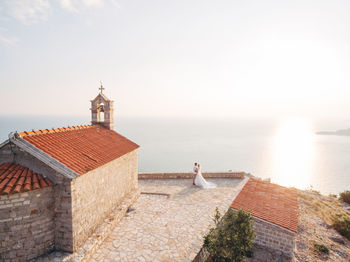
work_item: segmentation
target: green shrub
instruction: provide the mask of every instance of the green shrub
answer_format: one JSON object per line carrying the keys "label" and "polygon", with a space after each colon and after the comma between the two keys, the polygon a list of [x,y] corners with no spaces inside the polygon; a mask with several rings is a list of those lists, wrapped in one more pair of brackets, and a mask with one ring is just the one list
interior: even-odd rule
{"label": "green shrub", "polygon": [[317,252],[321,252],[327,254],[329,254],[329,248],[323,244],[314,243],[314,248]]}
{"label": "green shrub", "polygon": [[348,190],[346,191],[345,191],[341,193],[340,194],[340,199],[345,202],[349,204],[350,204],[350,191]]}
{"label": "green shrub", "polygon": [[350,240],[350,216],[348,216],[337,214],[333,219],[333,226],[338,232],[349,240]]}
{"label": "green shrub", "polygon": [[204,248],[210,253],[211,259],[214,262],[228,261],[241,262],[250,253],[255,236],[253,229],[253,220],[251,215],[242,210],[236,211],[229,209],[227,213],[222,217],[217,208],[214,220],[216,228],[211,228],[208,234],[204,238]]}

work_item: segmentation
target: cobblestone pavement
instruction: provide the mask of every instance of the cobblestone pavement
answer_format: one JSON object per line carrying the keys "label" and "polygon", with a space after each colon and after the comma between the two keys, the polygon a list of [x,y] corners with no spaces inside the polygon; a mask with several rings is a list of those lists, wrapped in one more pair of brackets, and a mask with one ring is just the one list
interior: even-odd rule
{"label": "cobblestone pavement", "polygon": [[207,179],[217,184],[217,188],[204,190],[192,185],[192,180],[186,179],[167,179],[165,180],[140,180],[139,184],[142,194],[126,215],[97,250],[90,261],[192,261],[201,248],[203,243],[203,235],[208,231],[209,225],[213,224],[212,219],[217,206],[222,213],[227,210],[235,197],[243,186],[247,179]]}

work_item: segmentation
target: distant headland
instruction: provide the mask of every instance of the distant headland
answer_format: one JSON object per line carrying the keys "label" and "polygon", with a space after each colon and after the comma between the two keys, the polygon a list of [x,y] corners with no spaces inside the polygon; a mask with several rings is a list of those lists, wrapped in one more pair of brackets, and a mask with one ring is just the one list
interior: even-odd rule
{"label": "distant headland", "polygon": [[346,129],[343,129],[335,131],[324,131],[316,132],[317,135],[331,135],[346,136],[350,136],[350,128]]}

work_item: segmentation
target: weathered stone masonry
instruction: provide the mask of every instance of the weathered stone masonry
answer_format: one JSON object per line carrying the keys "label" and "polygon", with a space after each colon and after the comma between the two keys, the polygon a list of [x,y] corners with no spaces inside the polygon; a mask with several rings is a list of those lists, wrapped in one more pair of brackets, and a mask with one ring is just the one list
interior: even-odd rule
{"label": "weathered stone masonry", "polygon": [[73,180],[71,185],[72,195],[72,213],[73,217],[72,221],[73,231],[73,250],[79,248],[92,233],[98,225],[100,225],[103,221],[118,204],[122,200],[124,196],[134,191],[136,194],[137,184],[137,151],[135,150],[111,162]]}
{"label": "weathered stone masonry", "polygon": [[[0,259],[7,258],[25,260],[39,256],[53,249],[72,252],[78,249],[92,233],[95,229],[118,204],[124,196],[133,192],[137,193],[137,149],[117,159],[72,180],[64,177],[37,159],[13,146],[11,151],[8,146],[0,150],[0,163],[12,160],[11,154],[16,153],[16,161],[29,166],[32,170],[48,177],[57,183],[52,187],[23,193],[0,197]],[[36,210],[40,210],[40,216],[38,215]],[[40,238],[41,245],[37,244]],[[32,216],[29,214],[33,211]]]}
{"label": "weathered stone masonry", "polygon": [[43,189],[17,194],[0,196],[0,261],[13,259],[17,259],[21,261],[26,261],[53,249],[55,240],[54,210],[53,187],[48,187]]}
{"label": "weathered stone masonry", "polygon": [[292,257],[294,252],[295,246],[295,241],[296,233],[273,224],[255,217],[253,217],[254,221],[254,230],[256,234],[255,242],[258,246],[270,248],[270,249],[280,251],[287,256]]}
{"label": "weathered stone masonry", "polygon": [[[30,169],[47,177],[56,184],[52,189],[54,205],[53,211],[55,212],[54,221],[55,232],[54,235],[55,249],[67,251],[73,251],[72,234],[72,224],[66,222],[72,220],[71,197],[71,180],[64,177],[60,174],[31,155],[25,152],[16,146],[14,145],[7,145],[0,150],[0,163],[16,161],[14,162],[20,163],[24,166],[30,167]],[[23,194],[15,194],[17,195],[22,195]]]}

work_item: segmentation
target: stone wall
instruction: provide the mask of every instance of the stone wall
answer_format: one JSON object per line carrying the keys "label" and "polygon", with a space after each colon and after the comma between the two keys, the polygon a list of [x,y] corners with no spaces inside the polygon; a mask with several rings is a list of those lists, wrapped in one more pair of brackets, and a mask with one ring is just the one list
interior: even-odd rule
{"label": "stone wall", "polygon": [[60,184],[55,185],[54,195],[55,201],[55,249],[64,251],[73,252],[73,241],[72,237],[73,233],[72,224],[72,218],[71,183],[71,179],[66,179]]}
{"label": "stone wall", "polygon": [[276,225],[254,217],[254,230],[256,233],[255,243],[259,246],[268,248],[273,250],[280,251],[287,256],[292,257],[294,252],[295,246],[295,241],[296,233]]}
{"label": "stone wall", "polygon": [[9,162],[15,162],[27,167],[34,171],[50,178],[55,184],[52,190],[50,199],[54,199],[52,205],[52,210],[55,214],[52,218],[52,223],[54,227],[54,249],[72,252],[78,249],[94,231],[105,219],[108,214],[122,201],[124,196],[138,190],[136,190],[138,186],[137,177],[138,168],[137,161],[137,149],[113,161],[75,179],[71,180],[63,176],[39,160],[14,145],[7,145],[0,149],[0,163]]}
{"label": "stone wall", "polygon": [[66,178],[53,169],[31,155],[12,144],[12,145],[9,144],[0,149],[0,164],[6,162],[13,162],[18,163],[42,175],[47,177],[56,184],[53,189],[55,218],[55,249],[66,251],[73,251],[72,231],[72,224],[67,222],[72,220],[71,195],[71,190],[70,179]]}
{"label": "stone wall", "polygon": [[[191,172],[175,172],[173,173],[141,173],[138,175],[138,179],[193,179],[193,173]],[[202,173],[204,178],[237,178],[242,179],[244,178],[246,173],[242,172],[206,172]]]}
{"label": "stone wall", "polygon": [[54,210],[53,187],[47,187],[38,190],[10,195],[4,195],[0,196],[0,261],[8,260],[19,261],[26,261],[36,257],[54,249],[54,234],[55,229],[54,222]]}
{"label": "stone wall", "polygon": [[138,169],[137,160],[137,150],[135,150],[115,160],[89,172],[71,181],[72,207],[72,215],[73,219],[72,223],[73,233],[73,249],[74,251],[83,245],[86,240],[95,230],[118,205],[128,193],[136,192],[138,187],[137,176]]}

